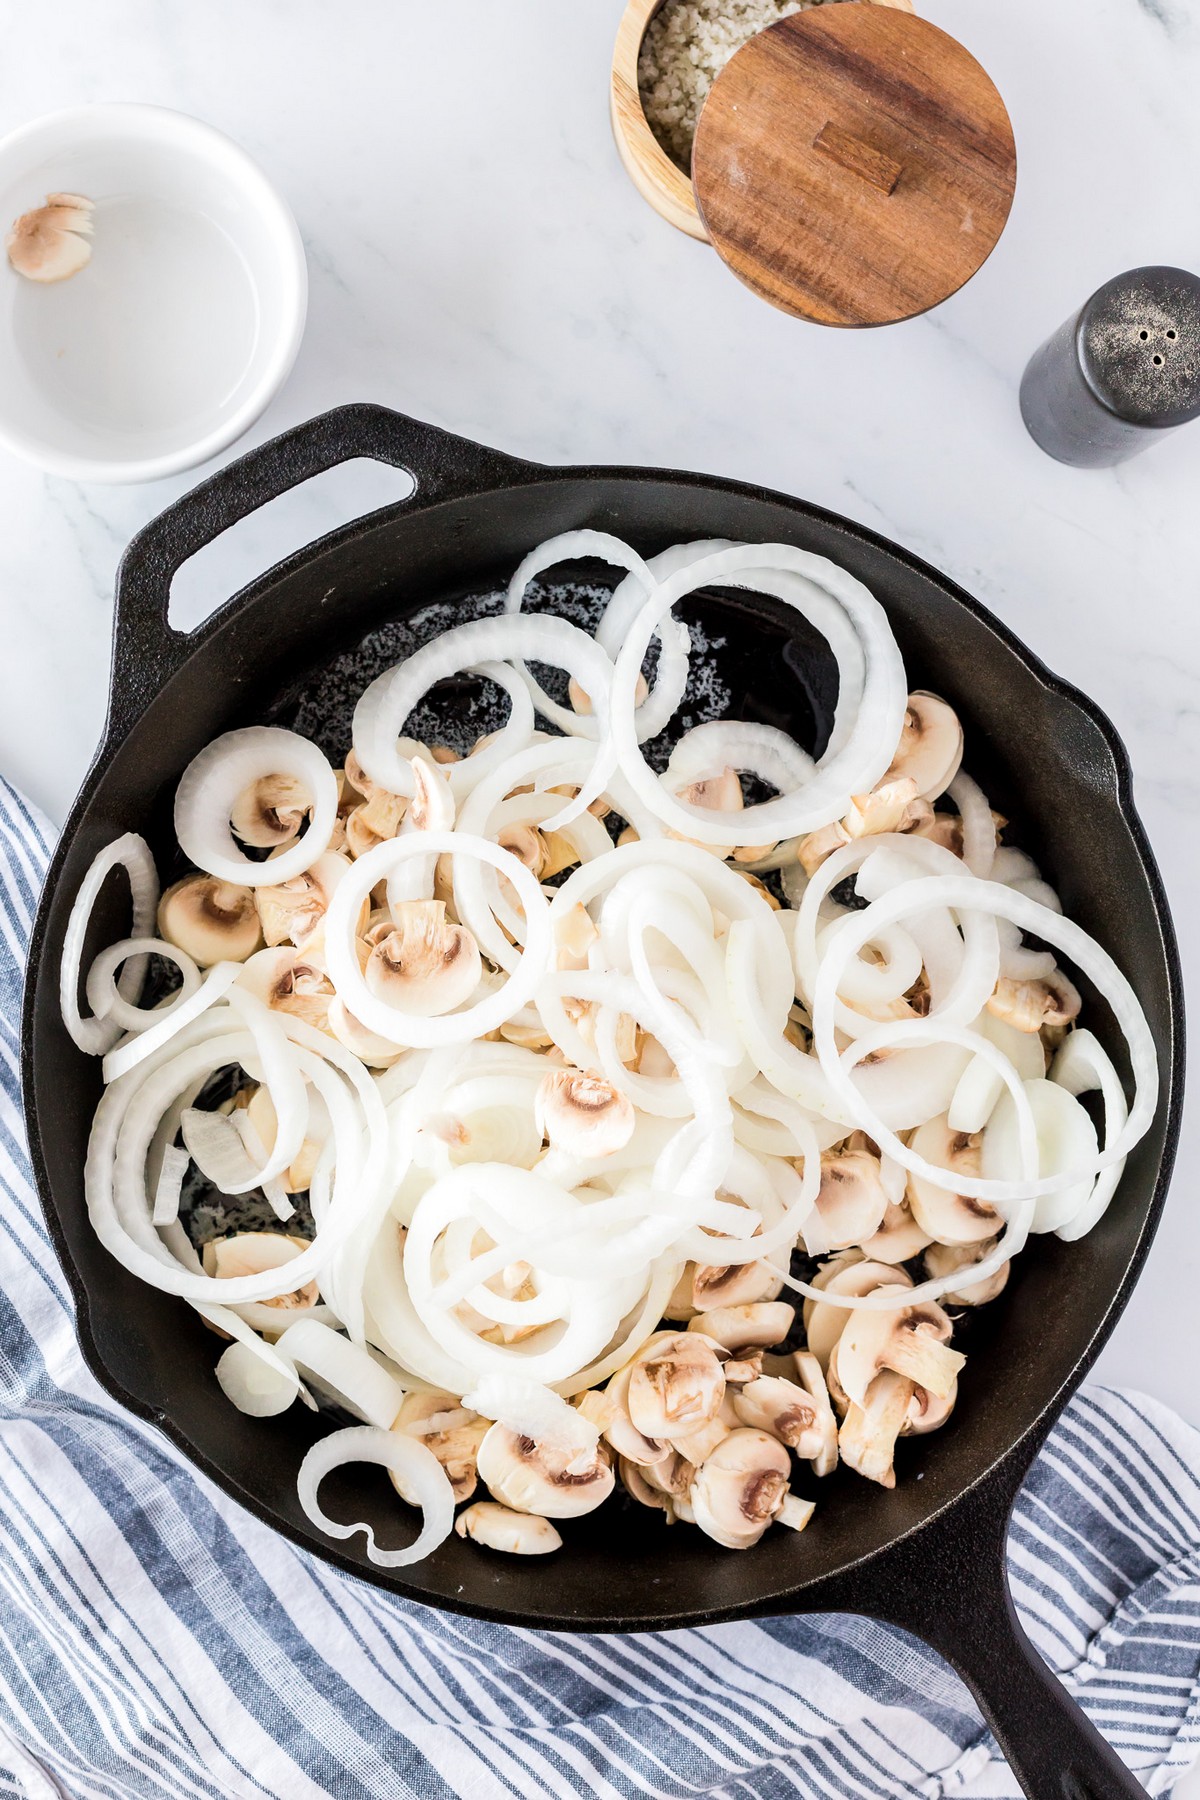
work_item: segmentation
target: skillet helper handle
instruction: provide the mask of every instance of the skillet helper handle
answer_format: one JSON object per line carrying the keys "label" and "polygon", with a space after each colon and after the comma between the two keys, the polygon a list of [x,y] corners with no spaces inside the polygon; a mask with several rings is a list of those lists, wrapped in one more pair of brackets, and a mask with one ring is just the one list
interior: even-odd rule
{"label": "skillet helper handle", "polygon": [[231,462],[165,509],[130,541],[117,575],[112,675],[107,736],[119,739],[136,721],[188,654],[191,635],[172,629],[168,616],[172,578],[185,562],[231,526],[312,477],[353,459],[368,458],[409,472],[415,491],[398,505],[422,507],[507,484],[532,465],[384,407],[363,403],[339,407],[281,434]]}
{"label": "skillet helper handle", "polygon": [[1028,1638],[1015,1611],[1007,1575],[1006,1545],[1013,1502],[1032,1457],[1023,1446],[1003,1466],[924,1529],[890,1549],[872,1571],[881,1601],[870,1610],[925,1640],[951,1663],[976,1698],[1001,1750],[1029,1800],[1144,1800],[1145,1788],[1105,1741]]}

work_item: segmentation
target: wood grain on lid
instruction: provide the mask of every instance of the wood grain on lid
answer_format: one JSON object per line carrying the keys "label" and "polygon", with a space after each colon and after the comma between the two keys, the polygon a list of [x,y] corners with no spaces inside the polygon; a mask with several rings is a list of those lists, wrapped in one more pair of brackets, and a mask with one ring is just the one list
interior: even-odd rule
{"label": "wood grain on lid", "polygon": [[719,76],[699,117],[692,171],[697,204],[713,245],[736,275],[765,299],[797,316],[829,325],[862,326],[892,322],[922,313],[957,291],[986,260],[1005,226],[1015,189],[1016,153],[1008,111],[986,72],[957,40],[921,18],[873,5],[846,3],[792,15],[751,40]]}

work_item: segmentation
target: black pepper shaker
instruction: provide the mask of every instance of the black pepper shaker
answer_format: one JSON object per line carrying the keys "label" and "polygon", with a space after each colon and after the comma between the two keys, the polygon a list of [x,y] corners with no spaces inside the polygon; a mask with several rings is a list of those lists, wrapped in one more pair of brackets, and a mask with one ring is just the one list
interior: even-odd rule
{"label": "black pepper shaker", "polygon": [[1170,266],[1150,266],[1126,272],[1105,284],[1036,352],[1025,371],[1020,390],[1021,412],[1028,430],[1040,447],[1059,461],[1081,467],[1109,467],[1137,455],[1169,431],[1200,416],[1200,277]]}

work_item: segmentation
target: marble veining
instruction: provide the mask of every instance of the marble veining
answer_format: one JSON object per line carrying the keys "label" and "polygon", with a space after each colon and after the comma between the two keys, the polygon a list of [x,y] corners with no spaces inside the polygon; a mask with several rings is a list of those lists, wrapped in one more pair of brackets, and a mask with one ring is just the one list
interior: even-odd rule
{"label": "marble veining", "polygon": [[[1108,711],[1130,748],[1140,805],[1172,895],[1191,975],[1200,945],[1194,897],[1200,874],[1200,424],[1114,472],[1078,472],[1048,462],[1023,432],[1016,388],[1027,356],[1103,279],[1143,261],[1200,262],[1190,175],[1200,154],[1200,11],[1183,0],[917,0],[921,11],[962,38],[994,77],[1011,109],[1021,165],[1013,218],[993,257],[960,294],[932,316],[873,333],[826,332],[772,312],[729,276],[712,253],[661,224],[626,181],[609,137],[605,83],[621,0],[362,0],[349,11],[318,0],[209,0],[205,6],[166,7],[153,0],[64,1],[58,8],[12,8],[0,68],[0,130],[43,111],[100,99],[145,99],[200,114],[245,144],[289,195],[307,244],[312,284],[309,328],[294,375],[247,444],[344,400],[372,398],[536,460],[646,463],[703,469],[795,492],[887,534],[950,574]],[[5,459],[0,465],[0,768],[61,820],[95,746],[105,711],[113,575],[128,537],[201,474],[142,488],[82,490]],[[1100,1368],[1104,1377],[1151,1390],[1193,1416],[1200,1240],[1191,1187],[1198,1131],[1188,1129],[1169,1211],[1143,1282]],[[292,507],[297,540],[329,527],[330,506],[316,487]],[[239,550],[271,561],[287,548],[256,524]],[[196,623],[204,598],[190,592],[185,623]],[[227,596],[216,560],[210,604]]]}

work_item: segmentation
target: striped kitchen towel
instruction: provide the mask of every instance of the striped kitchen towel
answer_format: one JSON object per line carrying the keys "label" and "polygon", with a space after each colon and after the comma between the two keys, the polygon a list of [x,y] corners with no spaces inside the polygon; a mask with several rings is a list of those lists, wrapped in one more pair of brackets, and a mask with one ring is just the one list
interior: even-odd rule
{"label": "striped kitchen towel", "polygon": [[[22,957],[49,842],[46,824],[0,782],[0,1792],[34,1800],[220,1796],[224,1800],[512,1800],[809,1796],[1017,1796],[969,1695],[943,1662],[917,1641],[862,1619],[819,1616],[620,1637],[554,1635],[481,1624],[394,1599],[291,1547],[202,1480],[155,1431],[124,1415],[91,1380],[75,1346],[70,1301],[31,1186],[17,1081]],[[1163,1793],[1200,1752],[1200,1435],[1145,1397],[1095,1389],[1076,1398],[1040,1458],[1018,1507],[1010,1551],[1016,1596],[1035,1641],[1153,1794]]]}

